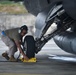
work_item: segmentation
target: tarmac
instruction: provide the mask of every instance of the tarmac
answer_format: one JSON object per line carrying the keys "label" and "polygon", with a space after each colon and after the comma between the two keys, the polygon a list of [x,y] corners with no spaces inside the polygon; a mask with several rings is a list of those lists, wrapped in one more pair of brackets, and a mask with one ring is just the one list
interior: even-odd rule
{"label": "tarmac", "polygon": [[[53,40],[49,41],[42,49],[37,55],[36,53],[37,62],[35,63],[30,63],[16,62],[10,62],[5,59],[1,56],[1,53],[5,51],[7,49],[8,49],[0,39],[0,45],[1,43],[0,48],[0,75],[76,75],[76,61],[68,61],[64,60],[66,61],[58,59],[53,59],[54,55],[55,57],[57,56],[61,57],[62,56],[67,57],[71,57],[75,58],[76,56],[69,53],[64,52],[64,51],[57,47]],[[15,55],[17,58],[18,54],[18,53],[16,53]]]}

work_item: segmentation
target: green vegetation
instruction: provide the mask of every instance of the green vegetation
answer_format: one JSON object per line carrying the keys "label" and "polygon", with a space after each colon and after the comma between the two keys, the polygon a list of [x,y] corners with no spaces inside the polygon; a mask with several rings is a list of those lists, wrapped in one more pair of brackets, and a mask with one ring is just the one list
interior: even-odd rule
{"label": "green vegetation", "polygon": [[0,13],[13,14],[23,14],[27,13],[27,11],[23,5],[22,3],[18,2],[16,3],[12,1],[0,1]]}

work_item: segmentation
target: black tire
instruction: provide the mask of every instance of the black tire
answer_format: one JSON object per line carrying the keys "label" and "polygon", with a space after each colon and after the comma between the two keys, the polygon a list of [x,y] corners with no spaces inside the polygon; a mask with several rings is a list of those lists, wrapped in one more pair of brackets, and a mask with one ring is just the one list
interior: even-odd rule
{"label": "black tire", "polygon": [[[23,51],[26,51],[26,55],[28,58],[32,58],[35,57],[35,41],[33,37],[34,36],[29,35],[25,37],[24,42],[24,48],[25,50]],[[25,45],[26,43],[26,47]]]}

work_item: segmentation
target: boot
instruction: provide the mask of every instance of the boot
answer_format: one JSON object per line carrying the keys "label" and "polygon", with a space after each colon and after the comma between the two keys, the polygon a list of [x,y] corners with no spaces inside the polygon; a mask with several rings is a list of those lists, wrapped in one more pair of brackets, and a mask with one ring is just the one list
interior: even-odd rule
{"label": "boot", "polygon": [[14,58],[13,54],[9,59],[9,61],[14,62],[18,61]]}
{"label": "boot", "polygon": [[9,57],[7,53],[3,53],[2,56],[6,58],[5,59],[9,60]]}

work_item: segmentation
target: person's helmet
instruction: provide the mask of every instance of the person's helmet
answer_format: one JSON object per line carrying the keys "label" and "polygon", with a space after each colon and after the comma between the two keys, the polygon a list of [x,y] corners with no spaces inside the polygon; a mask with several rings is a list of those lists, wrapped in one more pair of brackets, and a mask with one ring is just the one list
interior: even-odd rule
{"label": "person's helmet", "polygon": [[20,27],[19,33],[20,33],[24,30],[26,30],[27,33],[28,31],[28,27],[25,25],[24,25]]}

